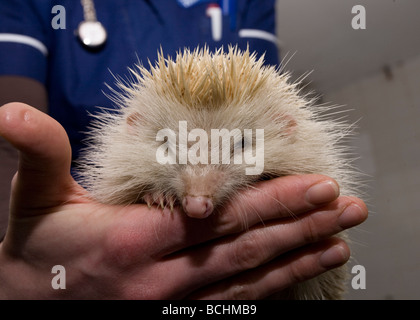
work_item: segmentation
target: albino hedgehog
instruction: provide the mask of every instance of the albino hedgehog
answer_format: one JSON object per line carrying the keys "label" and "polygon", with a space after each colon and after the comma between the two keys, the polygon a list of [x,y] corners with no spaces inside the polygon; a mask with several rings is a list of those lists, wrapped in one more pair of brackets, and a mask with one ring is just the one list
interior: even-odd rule
{"label": "albino hedgehog", "polygon": [[[205,218],[240,191],[262,180],[286,175],[313,173],[325,174],[337,180],[344,195],[356,195],[356,173],[347,157],[348,149],[340,144],[342,139],[348,136],[351,127],[340,121],[331,120],[324,114],[333,107],[316,106],[309,100],[299,94],[298,83],[289,83],[289,75],[278,71],[273,67],[263,66],[263,58],[258,59],[247,50],[243,52],[231,46],[226,54],[222,49],[211,54],[207,48],[177,53],[176,60],[165,59],[161,52],[155,65],[150,65],[150,72],[142,65],[131,71],[135,78],[129,83],[117,82],[123,93],[113,98],[118,105],[117,112],[104,111],[97,115],[89,139],[89,144],[81,160],[80,179],[95,199],[103,203],[114,204],[146,203],[150,206],[154,204],[172,210],[174,206],[180,206],[189,217]],[[344,268],[339,268],[283,292],[282,297],[301,299],[335,299],[341,297],[346,272]]]}

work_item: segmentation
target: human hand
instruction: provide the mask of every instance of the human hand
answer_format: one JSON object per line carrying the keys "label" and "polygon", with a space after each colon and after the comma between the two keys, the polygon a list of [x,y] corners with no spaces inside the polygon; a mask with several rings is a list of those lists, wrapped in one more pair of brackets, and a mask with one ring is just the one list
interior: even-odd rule
{"label": "human hand", "polygon": [[[216,212],[206,219],[190,219],[178,208],[172,213],[144,205],[118,206],[103,205],[89,199],[88,193],[74,181],[70,174],[70,146],[64,129],[52,118],[24,104],[12,103],[0,107],[0,133],[20,151],[19,172],[13,179],[9,225],[5,239],[0,245],[0,298],[22,298],[155,299],[187,298],[248,299],[264,298],[297,282],[314,277],[327,270],[345,263],[349,257],[349,249],[343,240],[331,236],[360,223],[367,217],[367,210],[361,199],[346,197],[338,197],[337,185],[327,177],[316,175],[284,177],[261,183],[257,189],[243,192],[221,211]],[[53,265],[63,265],[66,271],[66,290],[53,289],[50,282],[54,276],[51,272]]]}

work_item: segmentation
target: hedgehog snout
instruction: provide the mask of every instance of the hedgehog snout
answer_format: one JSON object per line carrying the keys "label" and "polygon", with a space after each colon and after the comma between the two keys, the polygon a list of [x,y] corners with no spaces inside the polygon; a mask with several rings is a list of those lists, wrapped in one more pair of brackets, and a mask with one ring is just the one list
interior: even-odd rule
{"label": "hedgehog snout", "polygon": [[193,196],[187,195],[182,199],[182,204],[184,211],[189,217],[202,219],[208,217],[213,211],[214,207],[213,202],[209,197],[205,196]]}
{"label": "hedgehog snout", "polygon": [[210,167],[189,167],[182,175],[183,192],[180,201],[184,211],[189,217],[196,218],[206,218],[213,212],[218,203],[217,201],[218,197],[217,195],[225,181],[225,173]]}

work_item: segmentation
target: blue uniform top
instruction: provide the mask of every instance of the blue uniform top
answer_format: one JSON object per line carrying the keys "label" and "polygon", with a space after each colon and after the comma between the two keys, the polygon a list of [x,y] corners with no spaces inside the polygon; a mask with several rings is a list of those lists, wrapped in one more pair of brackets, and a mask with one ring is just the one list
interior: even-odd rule
{"label": "blue uniform top", "polygon": [[[83,18],[83,9],[79,0],[9,0],[0,2],[0,75],[18,75],[33,78],[44,84],[47,89],[49,98],[49,113],[62,124],[68,133],[73,150],[73,159],[77,158],[90,118],[88,114],[97,111],[96,106],[112,108],[112,103],[104,93],[111,93],[105,84],[113,85],[115,81],[114,75],[125,76],[129,74],[127,68],[139,62],[148,65],[148,59],[153,62],[156,58],[158,50],[162,47],[164,54],[173,56],[176,52],[185,47],[193,49],[199,45],[207,44],[211,50],[227,44],[236,44],[244,50],[249,43],[250,51],[256,51],[260,54],[265,53],[266,64],[277,65],[279,61],[275,34],[275,23],[274,0],[223,0],[219,1],[193,0],[104,0],[94,1],[97,19],[105,26],[108,34],[107,42],[101,50],[93,52],[83,47],[75,35],[75,31]],[[210,3],[219,5],[222,10],[222,38],[216,42],[211,28],[212,19],[205,14]],[[65,12],[56,10],[63,7]],[[57,25],[66,29],[56,29]],[[51,23],[56,16],[55,25]]]}

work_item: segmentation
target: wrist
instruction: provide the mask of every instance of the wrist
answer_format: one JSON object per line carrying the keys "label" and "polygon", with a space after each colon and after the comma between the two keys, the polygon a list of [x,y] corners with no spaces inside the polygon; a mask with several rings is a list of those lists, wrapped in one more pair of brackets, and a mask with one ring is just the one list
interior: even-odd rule
{"label": "wrist", "polygon": [[0,245],[0,300],[25,299],[32,299],[37,297],[34,296],[36,283],[30,280],[35,279],[39,280],[39,277],[34,278],[32,268],[22,259],[9,254],[5,246],[5,242],[1,242]]}
{"label": "wrist", "polygon": [[0,284],[1,282],[0,291],[0,300],[4,300],[8,299],[9,295],[8,292],[8,279],[6,270],[7,268],[7,263],[4,256],[4,249],[3,242],[4,236],[3,236],[0,242]]}

